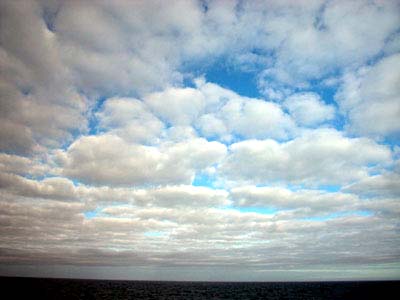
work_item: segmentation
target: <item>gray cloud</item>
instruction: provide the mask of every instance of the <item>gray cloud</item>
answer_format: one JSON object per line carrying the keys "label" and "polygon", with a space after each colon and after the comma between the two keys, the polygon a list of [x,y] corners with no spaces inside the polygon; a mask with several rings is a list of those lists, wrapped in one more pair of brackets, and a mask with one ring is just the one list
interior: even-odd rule
{"label": "gray cloud", "polygon": [[34,151],[40,151],[39,145],[49,146],[53,147],[72,139],[72,131],[84,131],[86,127],[86,121],[84,114],[86,109],[85,98],[77,93],[76,88],[70,83],[68,71],[62,62],[56,36],[52,32],[48,31],[42,19],[40,6],[34,1],[28,1],[23,4],[5,0],[1,5],[2,19],[0,26],[1,60],[2,71],[0,75],[0,84],[1,88],[0,99],[1,111],[0,122],[8,130],[2,131],[1,150],[11,153],[28,154]]}
{"label": "gray cloud", "polygon": [[[338,264],[393,263],[398,260],[398,242],[396,232],[391,221],[381,217],[347,216],[328,221],[281,220],[258,214],[214,209],[194,210],[190,208],[161,210],[157,208],[137,208],[127,209],[112,207],[104,211],[110,216],[101,216],[86,220],[81,213],[83,206],[77,203],[73,204],[62,202],[37,201],[34,209],[27,209],[32,204],[28,201],[20,201],[16,203],[9,199],[1,203],[2,228],[1,257],[2,262],[17,264],[65,264],[102,266],[100,265],[165,266],[244,266],[255,270],[260,267],[275,269],[288,268],[303,268],[309,265],[334,265]],[[150,237],[143,235],[149,231],[163,231],[165,235]],[[379,255],[375,252],[377,248],[381,250]],[[56,213],[63,210],[62,216]],[[48,256],[43,255],[44,249]]]}
{"label": "gray cloud", "polygon": [[400,175],[394,172],[385,172],[385,173],[364,178],[359,181],[344,187],[343,190],[346,191],[362,195],[384,197],[400,197],[400,189],[399,185]]}

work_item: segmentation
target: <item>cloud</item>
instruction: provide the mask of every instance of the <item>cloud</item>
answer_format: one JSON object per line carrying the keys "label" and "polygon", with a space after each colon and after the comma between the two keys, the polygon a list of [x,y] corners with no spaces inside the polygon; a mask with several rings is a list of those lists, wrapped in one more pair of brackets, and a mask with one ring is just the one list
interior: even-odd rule
{"label": "cloud", "polygon": [[399,98],[400,92],[400,77],[398,72],[394,71],[400,67],[400,55],[396,54],[381,59],[372,66],[364,67],[355,72],[350,72],[344,75],[342,85],[336,97],[341,109],[348,117],[349,121],[348,126],[348,130],[357,134],[379,137],[398,135],[400,129],[398,120],[400,117],[400,102]]}
{"label": "cloud", "polygon": [[384,172],[386,173],[371,176],[361,179],[361,180],[344,187],[342,190],[361,195],[380,197],[400,197],[400,188],[398,184],[400,177],[399,173],[391,172]]}
{"label": "cloud", "polygon": [[76,201],[77,199],[75,194],[75,190],[72,182],[65,178],[47,178],[41,181],[30,180],[20,176],[11,174],[6,174],[0,173],[0,186],[3,190],[7,190],[7,192],[24,197],[33,198],[38,198],[58,200],[67,201]]}
{"label": "cloud", "polygon": [[2,131],[1,150],[8,152],[26,155],[40,150],[40,145],[55,147],[71,139],[74,131],[86,131],[86,121],[84,114],[86,109],[85,98],[71,85],[68,72],[61,59],[55,35],[47,29],[40,15],[40,7],[32,0],[22,5],[8,1],[1,4],[2,18],[0,29],[0,62],[1,66],[0,81],[1,90],[0,97],[0,105],[1,109],[0,122],[8,130]]}
{"label": "cloud", "polygon": [[342,133],[332,129],[321,129],[311,131],[291,141],[280,143],[274,140],[248,140],[232,144],[229,149],[229,155],[222,164],[220,170],[225,177],[231,180],[249,181],[254,184],[261,184],[271,182],[286,182],[294,184],[302,184],[306,186],[330,185],[345,184],[364,177],[368,174],[368,164],[379,164],[383,165],[391,163],[391,152],[389,148],[366,138],[346,138]]}
{"label": "cloud", "polygon": [[159,139],[164,128],[164,124],[156,117],[151,113],[144,103],[136,99],[130,98],[111,98],[104,102],[102,109],[96,115],[99,125],[100,130],[104,130],[124,138],[127,142],[148,143],[154,143]]}
{"label": "cloud", "polygon": [[325,2],[321,1],[314,1],[306,7],[302,2],[294,4],[290,1],[279,3],[273,2],[267,6],[260,4],[247,4],[248,10],[253,12],[252,16],[261,17],[253,11],[257,9],[263,12],[264,22],[264,31],[267,36],[259,40],[266,42],[268,46],[275,45],[276,55],[275,64],[266,70],[260,81],[277,80],[281,82],[300,86],[310,79],[321,78],[344,67],[355,67],[360,66],[376,55],[384,48],[386,40],[398,27],[398,5],[395,1],[375,2],[355,1],[350,2],[336,1]]}
{"label": "cloud", "polygon": [[[112,278],[118,268],[132,266],[129,276],[144,276],[138,269],[158,275],[170,268],[177,278],[193,279],[183,275],[202,273],[203,279],[225,273],[221,278],[266,280],[265,274],[300,274],[294,279],[315,278],[324,273],[328,280],[344,274],[372,279],[376,276],[398,278],[399,254],[398,221],[400,212],[398,183],[399,179],[399,59],[398,37],[400,12],[398,1],[160,1],[1,1],[0,7],[0,269],[10,270],[13,264],[38,266],[49,273],[58,264],[61,276],[74,266],[83,272],[103,265]],[[29,274],[22,267],[18,275]]]}
{"label": "cloud", "polygon": [[207,207],[224,206],[230,203],[227,198],[228,194],[225,190],[215,190],[204,187],[196,187],[189,185],[185,186],[170,186],[148,190],[141,190],[135,191],[133,195],[134,201],[137,205],[147,206],[164,207],[186,206],[191,208],[198,207]]}
{"label": "cloud", "polygon": [[160,117],[169,124],[176,125],[190,125],[196,120],[203,110],[204,102],[205,102],[204,97],[200,91],[192,88],[186,88],[182,89],[172,88],[159,93],[151,94],[144,98],[148,106]]}
{"label": "cloud", "polygon": [[231,139],[235,136],[239,136],[243,138],[265,138],[269,137],[281,139],[286,139],[292,135],[296,128],[291,118],[282,109],[279,104],[261,99],[251,98],[241,96],[229,90],[212,83],[207,83],[199,79],[195,82],[207,101],[205,113],[199,119],[195,125],[206,137],[219,137],[223,139]]}
{"label": "cloud", "polygon": [[[196,3],[191,1],[176,1],[173,6],[162,2],[142,3],[123,1],[116,3],[107,3],[84,1],[63,3],[58,12],[54,22],[54,30],[59,38],[60,44],[64,50],[62,54],[64,62],[70,67],[74,82],[88,93],[96,95],[100,93],[109,95],[118,91],[118,94],[141,93],[154,90],[182,80],[180,73],[176,70],[186,53],[189,52],[194,39],[192,35],[197,36],[201,23],[201,13]],[[185,17],[179,12],[185,11]]]}
{"label": "cloud", "polygon": [[224,157],[226,149],[223,144],[216,142],[209,142],[204,139],[199,138],[173,144],[162,145],[160,149],[156,147],[137,144],[129,144],[117,136],[109,135],[83,137],[77,140],[64,152],[59,154],[62,169],[61,174],[81,181],[85,183],[99,185],[124,185],[129,186],[152,185],[182,183],[190,183],[194,177],[195,171],[200,171],[216,163]]}
{"label": "cloud", "polygon": [[11,155],[3,153],[0,153],[0,172],[11,173],[13,174],[33,176],[42,176],[48,172],[49,172],[50,167],[37,159],[28,158],[15,155]]}
{"label": "cloud", "polygon": [[329,214],[338,210],[347,211],[352,210],[358,199],[357,197],[351,194],[339,193],[330,193],[317,190],[306,190],[292,191],[286,188],[278,187],[265,187],[245,186],[232,189],[231,192],[231,196],[238,206],[271,207],[281,209],[308,209],[310,214],[315,214],[319,215],[324,214]]}
{"label": "cloud", "polygon": [[[2,222],[1,261],[16,264],[71,264],[81,266],[119,265],[132,266],[144,265],[157,267],[178,266],[244,266],[256,270],[261,266],[274,269],[289,268],[303,268],[308,265],[318,265],[333,266],[339,264],[348,264],[361,265],[366,263],[394,263],[398,258],[396,241],[388,220],[376,217],[354,216],[343,217],[328,221],[282,220],[275,220],[269,216],[251,213],[242,213],[232,210],[210,209],[195,210],[188,208],[175,209],[110,207],[102,210],[109,215],[100,216],[87,220],[81,212],[83,207],[78,203],[39,201],[33,209],[27,209],[31,202],[23,201],[16,202],[4,201],[0,204],[0,213],[3,217]],[[163,232],[164,236],[149,238],[143,234],[153,230]],[[25,236],[33,237],[27,249]],[[233,252],[237,255],[233,258],[228,254]],[[380,250],[379,256],[375,251],[378,246]],[[62,215],[57,214],[60,210],[64,211]],[[311,258],[309,252],[315,253]],[[47,255],[43,256],[43,249]],[[161,249],[160,242],[164,245]]]}
{"label": "cloud", "polygon": [[[279,94],[276,84],[302,81],[322,77],[331,72],[335,68],[343,68],[352,63],[355,67],[360,66],[383,49],[385,42],[397,28],[398,11],[396,2],[373,3],[365,4],[362,0],[349,3],[335,2],[324,3],[317,1],[307,5],[271,2],[266,5],[259,3],[209,3],[206,10],[196,1],[178,1],[171,5],[151,2],[145,4],[128,2],[108,3],[80,1],[70,3],[30,2],[21,6],[10,2],[3,3],[3,25],[1,57],[2,69],[2,82],[9,90],[3,100],[8,106],[13,102],[12,115],[8,114],[2,122],[10,128],[6,132],[13,132],[13,143],[3,144],[3,149],[8,152],[26,154],[37,148],[37,144],[54,147],[64,140],[72,141],[74,133],[87,131],[85,115],[95,99],[101,97],[141,95],[182,83],[183,77],[181,65],[200,63],[222,57],[249,57],[258,56],[258,70],[264,70],[260,77],[265,88]],[[279,130],[279,126],[286,128],[291,126],[285,115],[271,103],[253,102],[243,106],[245,116],[239,119],[240,125],[227,124],[238,134],[248,137],[265,138],[260,132],[253,132],[245,128],[253,125],[250,120],[264,121],[262,129],[270,129],[269,136],[285,138],[288,130]],[[193,118],[200,108],[195,102],[190,115],[177,117],[184,119]],[[263,119],[253,113],[259,108],[270,113]],[[247,68],[252,68],[255,60],[249,59]],[[204,128],[205,134],[211,134],[211,128]],[[229,139],[223,130],[214,134],[223,134]],[[11,140],[8,135],[1,140]],[[206,120],[198,125],[203,128]],[[271,62],[271,52],[275,54]],[[183,18],[181,11],[186,11]]]}
{"label": "cloud", "polygon": [[289,112],[291,116],[295,119],[297,124],[301,126],[314,126],[319,124],[333,119],[335,115],[335,110],[334,106],[323,103],[320,98],[317,94],[309,93],[304,93],[300,94],[294,94],[289,97],[284,101],[283,105]]}

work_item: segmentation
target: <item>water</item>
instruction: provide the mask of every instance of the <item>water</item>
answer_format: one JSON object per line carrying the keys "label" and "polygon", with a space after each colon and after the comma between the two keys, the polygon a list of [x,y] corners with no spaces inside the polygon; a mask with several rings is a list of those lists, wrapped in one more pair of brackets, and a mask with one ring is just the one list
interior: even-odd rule
{"label": "water", "polygon": [[169,282],[147,281],[124,281],[65,279],[23,278],[12,278],[0,277],[1,294],[8,296],[1,299],[150,299],[249,299],[346,299],[397,299],[400,291],[400,281],[365,282],[289,282],[285,283],[235,282]]}

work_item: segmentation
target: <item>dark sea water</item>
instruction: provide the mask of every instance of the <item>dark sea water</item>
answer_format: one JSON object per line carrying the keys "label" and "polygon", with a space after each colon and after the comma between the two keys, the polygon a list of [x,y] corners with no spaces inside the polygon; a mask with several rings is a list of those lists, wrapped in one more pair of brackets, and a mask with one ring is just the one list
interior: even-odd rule
{"label": "dark sea water", "polygon": [[183,299],[308,299],[400,299],[400,281],[360,282],[289,282],[285,283],[235,282],[169,282],[147,281],[120,281],[98,280],[26,278],[16,278],[0,277],[1,299]]}

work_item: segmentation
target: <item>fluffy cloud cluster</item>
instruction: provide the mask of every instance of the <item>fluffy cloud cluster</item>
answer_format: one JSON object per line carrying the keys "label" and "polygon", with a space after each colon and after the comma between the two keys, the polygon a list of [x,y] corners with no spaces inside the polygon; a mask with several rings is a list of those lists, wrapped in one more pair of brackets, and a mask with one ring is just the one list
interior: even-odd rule
{"label": "fluffy cloud cluster", "polygon": [[[117,266],[152,268],[158,272],[169,268],[184,279],[185,270],[204,269],[203,280],[216,268],[225,268],[243,274],[213,279],[243,279],[245,274],[256,280],[273,279],[279,270],[290,270],[302,276],[290,279],[318,279],[322,269],[337,271],[366,270],[350,275],[366,278],[398,278],[400,245],[398,234],[399,201],[400,67],[399,25],[400,9],[398,1],[179,1],[31,1],[1,1],[0,10],[0,275],[19,265],[64,266],[111,266],[107,275],[113,278]],[[68,273],[61,267],[58,277]],[[310,277],[310,267],[316,277]]]}
{"label": "fluffy cloud cluster", "polygon": [[386,146],[378,144],[372,140],[365,138],[347,138],[340,132],[330,129],[314,130],[287,142],[281,143],[271,139],[263,140],[248,140],[230,145],[230,153],[220,168],[227,178],[237,180],[250,181],[258,184],[279,183],[303,184],[307,186],[330,185],[346,184],[363,178],[368,175],[373,165],[390,165],[392,161],[390,149]]}
{"label": "fluffy cloud cluster", "polygon": [[387,136],[395,135],[396,139],[399,136],[400,126],[398,121],[400,117],[400,75],[396,71],[400,66],[400,54],[396,54],[384,58],[372,66],[366,66],[354,72],[346,73],[343,78],[343,84],[337,95],[337,99],[340,106],[349,119],[349,127],[350,131],[357,133],[381,138]]}
{"label": "fluffy cloud cluster", "polygon": [[333,119],[335,115],[335,108],[331,105],[327,105],[323,103],[318,95],[310,93],[306,93],[302,94],[294,94],[289,97],[285,100],[284,106],[290,113],[299,125],[308,126],[314,126],[319,124]]}
{"label": "fluffy cloud cluster", "polygon": [[226,148],[223,144],[216,142],[210,142],[200,138],[172,144],[161,145],[159,148],[137,144],[129,144],[117,136],[109,135],[82,137],[71,145],[66,152],[59,153],[57,158],[62,166],[61,174],[81,181],[85,183],[104,185],[108,184],[115,185],[149,185],[168,184],[191,183],[196,172],[211,166],[225,154]]}

